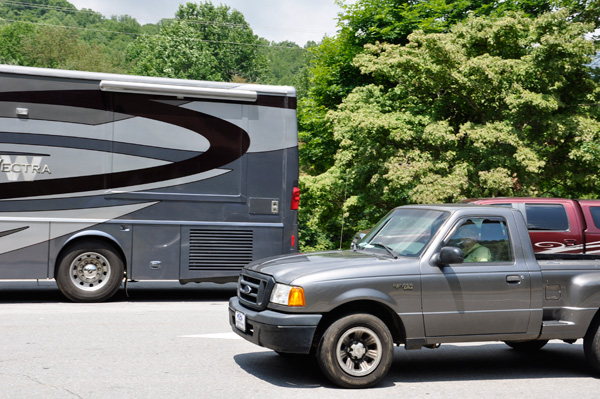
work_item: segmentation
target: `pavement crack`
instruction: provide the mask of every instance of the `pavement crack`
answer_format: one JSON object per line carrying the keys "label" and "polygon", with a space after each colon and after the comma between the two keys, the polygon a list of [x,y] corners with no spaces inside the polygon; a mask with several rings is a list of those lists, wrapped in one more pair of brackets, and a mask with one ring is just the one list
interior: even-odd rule
{"label": "pavement crack", "polygon": [[48,384],[30,375],[24,374],[1,373],[0,374],[0,375],[12,377],[21,377],[29,380],[39,385],[57,390],[66,392],[74,397],[82,399],[84,399],[82,396],[66,388],[63,388]]}

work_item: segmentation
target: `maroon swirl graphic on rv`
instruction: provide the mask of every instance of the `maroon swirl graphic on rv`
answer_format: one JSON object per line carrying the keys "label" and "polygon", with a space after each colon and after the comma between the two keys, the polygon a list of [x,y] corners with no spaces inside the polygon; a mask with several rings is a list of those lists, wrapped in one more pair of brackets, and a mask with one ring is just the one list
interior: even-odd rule
{"label": "maroon swirl graphic on rv", "polygon": [[[248,151],[250,139],[246,131],[231,123],[216,117],[163,102],[165,97],[152,97],[148,95],[103,93],[95,90],[67,90],[65,91],[33,91],[0,93],[0,101],[40,104],[45,104],[92,109],[102,111],[113,111],[117,114],[128,115],[132,117],[141,117],[171,124],[193,131],[206,138],[210,144],[209,150],[196,154],[186,159],[164,165],[135,170],[131,170],[107,174],[97,174],[64,178],[46,179],[33,182],[23,181],[3,183],[0,192],[0,199],[5,199],[64,194],[148,184],[189,176],[222,167],[242,157]],[[46,144],[46,146],[60,146],[58,142]]]}

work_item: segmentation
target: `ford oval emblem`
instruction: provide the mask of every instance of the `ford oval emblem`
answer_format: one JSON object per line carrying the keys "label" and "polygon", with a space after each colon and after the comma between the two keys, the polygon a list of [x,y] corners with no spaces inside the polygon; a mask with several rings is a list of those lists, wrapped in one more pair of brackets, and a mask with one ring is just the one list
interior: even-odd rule
{"label": "ford oval emblem", "polygon": [[241,287],[240,288],[240,293],[246,294],[250,294],[252,292],[252,288],[250,286],[246,285]]}

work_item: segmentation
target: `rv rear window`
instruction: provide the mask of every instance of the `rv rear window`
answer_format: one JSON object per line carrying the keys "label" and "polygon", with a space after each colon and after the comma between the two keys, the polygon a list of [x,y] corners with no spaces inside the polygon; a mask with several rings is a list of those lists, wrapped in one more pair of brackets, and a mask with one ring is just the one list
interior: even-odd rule
{"label": "rv rear window", "polygon": [[531,230],[541,230],[564,231],[569,230],[569,224],[566,211],[563,205],[557,204],[525,204],[528,229]]}

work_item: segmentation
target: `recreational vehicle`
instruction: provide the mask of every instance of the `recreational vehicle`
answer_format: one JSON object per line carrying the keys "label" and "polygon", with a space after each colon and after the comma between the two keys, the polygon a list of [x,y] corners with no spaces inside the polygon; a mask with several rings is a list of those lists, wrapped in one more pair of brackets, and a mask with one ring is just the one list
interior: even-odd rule
{"label": "recreational vehicle", "polygon": [[108,300],[126,281],[173,280],[183,283],[236,281],[241,268],[253,260],[297,251],[298,151],[295,89],[289,87],[182,80],[0,65],[0,279],[55,279],[61,292],[72,301],[90,302]]}

